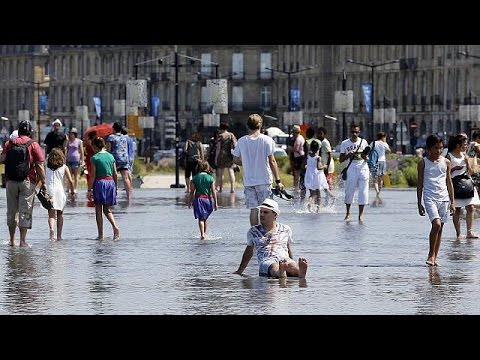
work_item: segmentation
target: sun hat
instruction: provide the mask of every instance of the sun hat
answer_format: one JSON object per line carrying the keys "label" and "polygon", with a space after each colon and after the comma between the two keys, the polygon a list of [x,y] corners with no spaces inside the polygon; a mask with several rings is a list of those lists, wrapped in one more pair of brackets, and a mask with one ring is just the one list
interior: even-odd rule
{"label": "sun hat", "polygon": [[294,125],[292,129],[293,132],[300,132],[300,130],[301,130],[299,125]]}
{"label": "sun hat", "polygon": [[280,213],[280,211],[278,203],[275,200],[268,198],[262,202],[262,204],[257,207],[258,209],[263,208],[268,209],[274,211],[278,216]]}
{"label": "sun hat", "polygon": [[60,124],[58,125],[62,126],[62,123],[58,118],[56,119],[52,122],[52,126],[56,124]]}
{"label": "sun hat", "polygon": [[78,134],[78,132],[76,128],[74,127],[72,127],[70,131],[70,133],[73,133]]}

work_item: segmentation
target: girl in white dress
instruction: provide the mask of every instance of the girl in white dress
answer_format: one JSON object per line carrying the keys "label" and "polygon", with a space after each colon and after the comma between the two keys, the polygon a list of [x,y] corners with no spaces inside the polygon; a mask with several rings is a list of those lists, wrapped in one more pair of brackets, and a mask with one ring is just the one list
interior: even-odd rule
{"label": "girl in white dress", "polygon": [[[448,146],[449,153],[445,156],[451,161],[451,175],[452,179],[456,176],[461,175],[467,172],[467,174],[472,175],[472,170],[466,154],[468,143],[468,138],[463,133],[450,138]],[[454,198],[456,210],[453,216],[453,221],[456,232],[457,241],[462,238],[461,232],[460,221],[461,208],[465,206],[466,212],[466,221],[467,233],[466,238],[475,239],[479,236],[474,232],[473,228],[475,205],[480,205],[480,199],[476,189],[474,186],[474,197],[464,199]]]}
{"label": "girl in white dress", "polygon": [[321,158],[319,155],[320,146],[318,141],[315,140],[310,143],[310,149],[307,158],[306,171],[304,179],[304,183],[310,194],[307,205],[309,211],[312,212],[312,201],[316,206],[316,211],[318,214],[321,204],[321,194],[320,190],[325,189],[333,196],[331,193],[323,170],[327,167],[322,162]]}
{"label": "girl in white dress", "polygon": [[46,171],[46,182],[47,192],[52,196],[53,208],[48,211],[49,216],[48,221],[50,233],[50,240],[55,242],[55,223],[56,221],[57,235],[56,240],[62,240],[63,220],[63,210],[66,204],[66,197],[64,185],[64,179],[66,175],[72,197],[74,193],[74,185],[72,176],[67,166],[65,165],[66,161],[65,155],[61,148],[53,148],[48,156]]}

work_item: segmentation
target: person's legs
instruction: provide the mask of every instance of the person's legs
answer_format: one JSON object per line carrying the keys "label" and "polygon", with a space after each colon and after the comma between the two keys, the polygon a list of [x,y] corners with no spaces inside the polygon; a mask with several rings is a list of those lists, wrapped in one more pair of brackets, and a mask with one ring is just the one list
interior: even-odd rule
{"label": "person's legs", "polygon": [[345,221],[350,220],[350,214],[351,204],[345,204],[346,206],[346,214],[344,219]]}
{"label": "person's legs", "polygon": [[252,208],[250,212],[250,225],[253,226],[258,225],[259,223],[259,212],[257,208]]}
{"label": "person's legs", "polygon": [[[462,208],[457,207],[455,212],[453,216],[453,222],[456,233],[456,238],[458,241],[461,237],[460,218],[460,209]],[[468,215],[467,217],[467,229],[468,227]]]}
{"label": "person's legs", "polygon": [[439,238],[439,234],[441,235],[442,224],[439,218],[437,218],[432,221],[431,226],[431,230],[429,236],[429,251],[427,261],[426,260],[427,265],[432,266],[435,264],[436,259],[436,255],[438,252],[439,246],[438,242]]}
{"label": "person's legs", "polygon": [[[474,212],[475,210],[474,205],[469,205],[467,206],[466,207],[466,218],[467,234],[467,238],[478,238],[478,237],[473,230]],[[457,212],[456,210],[455,215]]]}
{"label": "person's legs", "polygon": [[103,240],[103,224],[102,209],[103,205],[99,205],[95,204],[95,209],[97,228],[98,235],[97,239],[99,240]]}
{"label": "person's legs", "polygon": [[16,226],[8,226],[10,239],[9,245],[11,246],[15,246],[15,238]]}
{"label": "person's legs", "polygon": [[132,191],[132,184],[130,180],[129,181],[128,170],[126,169],[121,169],[120,172],[125,185],[127,196],[127,200],[130,200]]}
{"label": "person's legs", "polygon": [[201,240],[205,240],[206,222],[207,221],[199,219],[198,222],[201,238]]}
{"label": "person's legs", "polygon": [[29,247],[29,246],[26,242],[26,236],[28,228],[24,227],[19,227],[20,237],[20,247]]}
{"label": "person's legs", "polygon": [[360,222],[363,222],[363,216],[365,205],[359,205],[359,216],[358,218]]}
{"label": "person's legs", "polygon": [[235,175],[234,170],[231,166],[229,169],[228,167],[229,178],[230,176],[230,181],[231,191],[229,192],[234,193],[235,191]]}
{"label": "person's legs", "polygon": [[434,265],[437,266],[438,264],[437,260],[438,258],[438,254],[441,242],[442,235],[443,231],[444,223],[441,223],[440,227],[437,233],[437,238],[435,243],[434,252],[434,256],[435,260],[434,261]]}
{"label": "person's legs", "polygon": [[80,167],[74,166],[76,167],[69,167],[69,169],[71,173],[73,181],[73,191],[75,195],[77,192],[78,186],[79,168]]}
{"label": "person's legs", "polygon": [[115,221],[114,216],[111,210],[111,206],[107,205],[103,205],[103,212],[110,223],[112,227],[113,233],[113,239],[115,240],[119,238],[119,229]]}
{"label": "person's legs", "polygon": [[57,210],[57,240],[62,240],[63,222],[64,222],[63,211],[59,210]]}
{"label": "person's legs", "polygon": [[55,209],[51,209],[49,210],[48,211],[48,216],[49,234],[49,239],[50,241],[54,241],[55,229],[55,214],[56,210]]}

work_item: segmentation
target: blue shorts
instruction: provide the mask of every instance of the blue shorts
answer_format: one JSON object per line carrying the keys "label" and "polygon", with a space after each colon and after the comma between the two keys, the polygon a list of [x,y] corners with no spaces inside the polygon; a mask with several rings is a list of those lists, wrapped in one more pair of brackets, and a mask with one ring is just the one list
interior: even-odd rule
{"label": "blue shorts", "polygon": [[79,168],[80,164],[80,161],[66,161],[67,168],[68,167],[75,168]]}
{"label": "blue shorts", "polygon": [[111,206],[116,205],[117,189],[114,180],[101,179],[99,180],[95,180],[93,188],[93,200],[96,205],[106,205]]}

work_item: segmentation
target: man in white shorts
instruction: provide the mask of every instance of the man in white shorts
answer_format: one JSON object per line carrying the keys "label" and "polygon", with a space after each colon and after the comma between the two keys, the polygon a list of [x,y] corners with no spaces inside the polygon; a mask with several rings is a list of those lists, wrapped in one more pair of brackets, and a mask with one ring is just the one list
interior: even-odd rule
{"label": "man in white shorts", "polygon": [[248,134],[239,139],[235,148],[232,152],[234,157],[233,161],[235,164],[243,166],[243,179],[246,207],[251,209],[250,216],[250,226],[258,225],[258,211],[257,207],[266,199],[271,197],[272,173],[275,180],[276,186],[280,191],[284,189],[284,185],[281,183],[279,170],[274,155],[274,149],[275,143],[272,138],[260,132],[263,120],[259,114],[251,114],[247,120]]}

